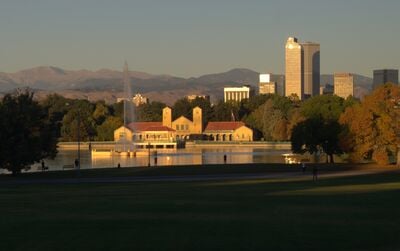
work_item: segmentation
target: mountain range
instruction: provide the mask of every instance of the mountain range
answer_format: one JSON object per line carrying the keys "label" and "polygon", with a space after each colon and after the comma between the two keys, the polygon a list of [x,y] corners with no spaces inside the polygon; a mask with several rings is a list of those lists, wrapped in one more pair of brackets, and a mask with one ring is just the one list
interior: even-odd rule
{"label": "mountain range", "polygon": [[[104,100],[109,103],[115,102],[117,97],[123,97],[123,73],[119,71],[104,69],[96,71],[80,70],[72,71],[50,66],[43,66],[25,70],[14,73],[0,73],[0,92],[3,93],[11,92],[17,88],[29,88],[35,91],[35,95],[39,98],[42,98],[50,93],[57,93],[69,98],[84,98],[92,101],[99,100]],[[152,101],[160,101],[169,104],[173,104],[175,100],[189,94],[210,95],[212,101],[215,101],[223,97],[223,88],[226,86],[239,86],[247,84],[257,88],[259,76],[258,72],[248,69],[240,68],[221,73],[208,74],[198,77],[184,78],[167,75],[157,75],[136,71],[129,72],[133,92],[142,94],[146,96]],[[355,88],[355,96],[361,98],[370,91],[372,84],[372,79],[361,75],[354,74]],[[323,74],[321,77],[321,85],[329,84],[333,84],[333,75]],[[278,85],[278,91],[283,92],[283,75],[273,75],[273,81],[277,81]]]}

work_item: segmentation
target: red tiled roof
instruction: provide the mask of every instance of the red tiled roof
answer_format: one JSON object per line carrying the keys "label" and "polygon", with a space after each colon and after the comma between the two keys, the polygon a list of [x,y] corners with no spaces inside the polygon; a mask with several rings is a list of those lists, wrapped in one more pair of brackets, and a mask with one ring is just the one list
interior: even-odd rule
{"label": "red tiled roof", "polygon": [[145,131],[150,127],[155,127],[162,126],[162,122],[133,122],[129,124],[128,125],[127,127],[133,131]]}
{"label": "red tiled roof", "polygon": [[146,127],[145,131],[164,131],[175,132],[175,130],[166,126],[151,126],[147,128]]}
{"label": "red tiled roof", "polygon": [[221,130],[224,131],[228,131],[235,130],[242,126],[244,126],[246,125],[242,122],[209,122],[205,130],[206,131],[217,131]]}

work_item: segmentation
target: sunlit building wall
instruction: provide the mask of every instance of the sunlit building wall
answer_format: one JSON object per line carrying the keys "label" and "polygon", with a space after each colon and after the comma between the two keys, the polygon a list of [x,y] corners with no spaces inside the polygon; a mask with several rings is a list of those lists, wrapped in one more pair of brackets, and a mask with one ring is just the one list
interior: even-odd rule
{"label": "sunlit building wall", "polygon": [[352,74],[348,73],[335,73],[334,76],[334,94],[338,96],[346,99],[350,96],[354,96],[354,78]]}

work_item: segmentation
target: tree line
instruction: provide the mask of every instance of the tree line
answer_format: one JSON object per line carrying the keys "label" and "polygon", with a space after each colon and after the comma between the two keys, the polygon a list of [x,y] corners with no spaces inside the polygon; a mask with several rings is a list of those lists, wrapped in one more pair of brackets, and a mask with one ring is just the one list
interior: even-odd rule
{"label": "tree line", "polygon": [[[347,153],[352,161],[372,160],[382,164],[388,163],[397,153],[400,143],[399,137],[400,127],[400,91],[397,85],[385,84],[361,101],[351,97],[344,99],[334,95],[321,95],[302,101],[276,95],[258,95],[239,102],[226,102],[220,101],[213,105],[208,100],[200,98],[190,101],[185,98],[177,100],[172,107],[174,120],[183,115],[191,120],[193,107],[202,107],[204,126],[210,121],[242,121],[254,130],[255,140],[278,141],[291,141],[293,153],[308,153],[326,152],[333,163],[333,155]],[[103,101],[93,102],[82,100],[68,99],[56,94],[51,94],[39,102],[33,98],[33,93],[28,91],[20,91],[5,95],[0,104],[0,168],[20,170],[42,159],[56,156],[56,145],[58,141],[77,141],[79,136],[81,141],[106,141],[113,140],[113,131],[123,124],[123,103],[107,104]],[[166,105],[160,102],[151,102],[135,108],[135,121],[162,121],[162,110]]]}

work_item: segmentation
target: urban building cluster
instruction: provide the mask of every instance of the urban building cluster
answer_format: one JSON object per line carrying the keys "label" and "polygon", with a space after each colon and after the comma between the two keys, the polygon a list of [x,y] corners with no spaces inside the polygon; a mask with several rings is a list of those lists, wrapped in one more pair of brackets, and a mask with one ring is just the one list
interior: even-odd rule
{"label": "urban building cluster", "polygon": [[[313,42],[307,42],[301,43],[296,37],[288,37],[285,47],[285,74],[283,78],[283,88],[278,87],[277,77],[270,73],[262,74],[259,75],[258,94],[281,94],[290,98],[302,100],[318,95],[333,94],[343,98],[347,98],[354,95],[354,74],[346,72],[334,73],[333,85],[327,83],[323,88],[320,84],[320,44]],[[202,110],[198,107],[193,109],[193,116],[192,120],[182,116],[172,121],[172,109],[166,106],[163,110],[162,122],[134,122],[123,126],[115,130],[114,137],[115,141],[144,141],[146,142],[186,140],[194,137],[216,141],[253,141],[253,131],[242,122],[232,121],[210,122],[203,128]],[[248,99],[255,94],[255,90],[249,85],[244,85],[240,87],[224,87],[224,102],[239,102],[245,99]],[[382,69],[373,71],[373,88],[388,82],[398,84],[398,70],[392,69]],[[137,106],[147,103],[148,99],[140,94],[136,94],[130,101]],[[210,101],[210,96],[193,94],[185,97],[190,101],[200,97]],[[129,101],[123,98],[119,98],[116,102]]]}
{"label": "urban building cluster", "polygon": [[[288,37],[285,47],[285,70],[283,90],[282,94],[288,97],[295,98],[301,100],[309,98],[313,96],[327,94],[334,94],[343,98],[354,96],[355,80],[353,74],[347,72],[339,73],[334,73],[334,77],[333,84],[320,85],[320,44],[313,42],[309,42],[301,43],[296,37]],[[392,69],[373,70],[373,90],[380,85],[389,82],[398,84],[398,70]],[[230,101],[239,101],[254,94],[254,92],[248,85],[241,87],[226,87],[224,90],[224,98],[225,102]],[[267,74],[260,74],[259,79],[259,94],[280,94],[277,81],[273,79],[273,74],[269,73]]]}

